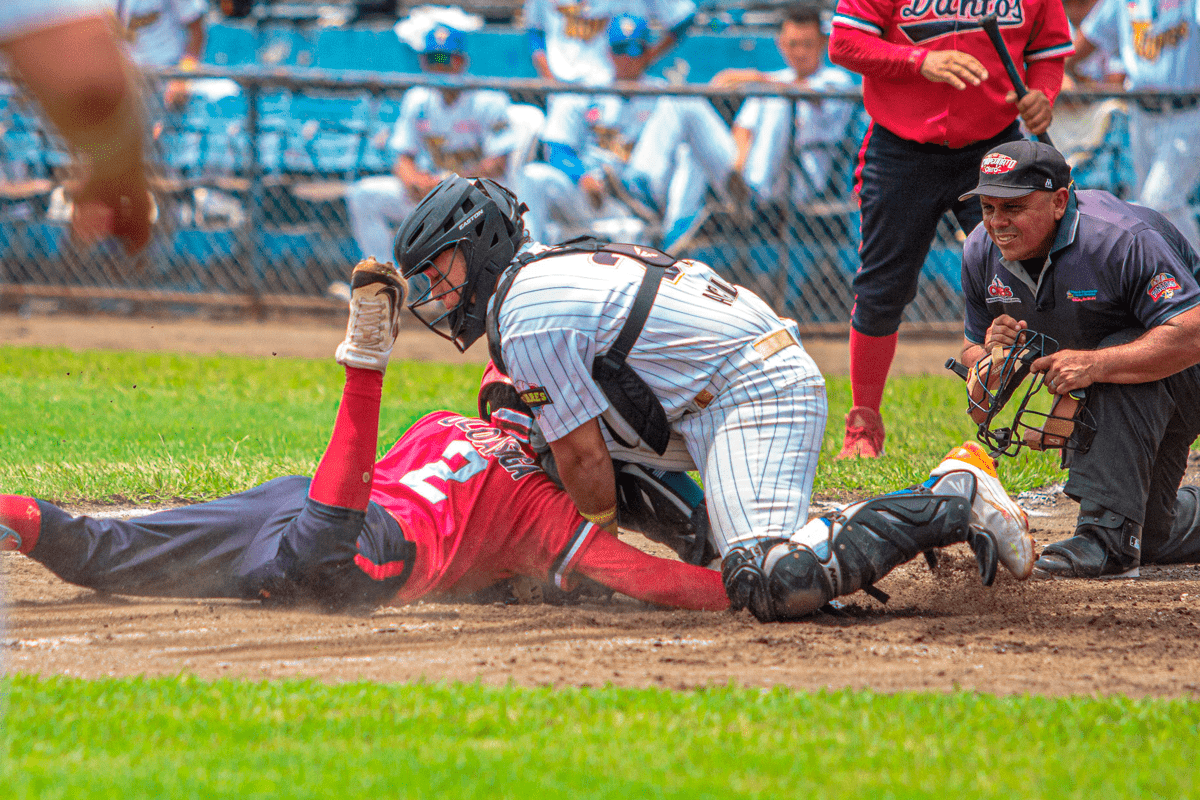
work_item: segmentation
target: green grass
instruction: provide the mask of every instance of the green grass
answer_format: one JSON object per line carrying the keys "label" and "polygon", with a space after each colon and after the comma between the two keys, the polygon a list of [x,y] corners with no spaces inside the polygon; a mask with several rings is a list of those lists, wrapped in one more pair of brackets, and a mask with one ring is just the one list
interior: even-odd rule
{"label": "green grass", "polygon": [[[64,501],[115,499],[159,500],[175,498],[208,499],[246,488],[283,474],[311,474],[328,440],[340,397],[342,369],[331,360],[257,359],[238,357],[96,352],[0,347],[0,491]],[[828,379],[830,415],[815,491],[821,496],[886,492],[923,479],[950,447],[973,437],[974,427],[966,415],[962,382],[950,375],[891,379],[884,402],[889,431],[886,457],[877,461],[834,461],[841,442],[841,416],[850,405],[849,382],[844,378]],[[442,408],[473,414],[481,367],[395,362],[386,375],[379,452],[386,452],[407,426],[427,412]],[[1001,465],[1002,478],[1013,493],[1064,479],[1053,454],[1024,455]]]}
{"label": "green grass", "polygon": [[11,704],[0,737],[0,785],[10,798],[151,797],[248,797],[645,798],[883,798],[888,797],[1047,798],[1187,797],[1200,790],[1192,740],[1200,722],[1200,703],[1174,700],[1000,698],[967,693],[882,695],[848,690],[815,693],[723,687],[680,693],[649,689],[488,687],[480,685],[327,685],[310,681],[243,682],[161,678],[90,681],[20,676],[0,680]]}

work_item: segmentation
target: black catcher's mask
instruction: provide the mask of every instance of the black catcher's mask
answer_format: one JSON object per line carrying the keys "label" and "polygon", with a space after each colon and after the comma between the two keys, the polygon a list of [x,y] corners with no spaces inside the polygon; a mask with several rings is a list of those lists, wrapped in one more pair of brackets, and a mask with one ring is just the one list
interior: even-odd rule
{"label": "black catcher's mask", "polygon": [[[1040,333],[1025,329],[1019,333],[1012,348],[997,347],[969,369],[951,358],[946,365],[967,382],[968,413],[979,426],[977,437],[993,455],[1016,455],[1023,446],[1036,450],[1057,449],[1085,452],[1089,449],[1096,430],[1095,420],[1086,406],[1086,390],[1080,389],[1061,395],[1054,395],[1047,411],[1038,410],[1030,405],[1044,385],[1044,373],[1030,375],[1030,368],[1034,361],[1059,349],[1057,341]],[[1020,402],[1008,425],[1004,425],[997,417],[1014,397],[1020,397]]]}
{"label": "black catcher's mask", "polygon": [[[465,351],[484,334],[487,305],[500,274],[508,267],[525,238],[521,216],[526,209],[509,190],[489,179],[472,180],[452,174],[436,186],[404,221],[395,239],[394,255],[401,274],[409,280],[411,298],[408,307],[427,327],[455,344],[460,351]],[[439,255],[452,248],[454,255],[439,268],[433,263]]]}

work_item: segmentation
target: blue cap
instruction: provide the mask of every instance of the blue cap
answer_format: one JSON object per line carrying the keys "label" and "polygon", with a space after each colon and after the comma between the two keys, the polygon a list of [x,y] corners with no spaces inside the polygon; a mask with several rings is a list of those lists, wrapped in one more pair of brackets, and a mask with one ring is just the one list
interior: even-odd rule
{"label": "blue cap", "polygon": [[422,55],[428,55],[440,53],[451,55],[462,55],[466,48],[466,35],[461,31],[443,24],[437,24],[426,35]]}
{"label": "blue cap", "polygon": [[610,47],[614,55],[623,55],[636,58],[641,56],[645,51],[652,37],[650,28],[646,20],[637,16],[626,14],[620,14],[613,17],[610,22],[608,32]]}

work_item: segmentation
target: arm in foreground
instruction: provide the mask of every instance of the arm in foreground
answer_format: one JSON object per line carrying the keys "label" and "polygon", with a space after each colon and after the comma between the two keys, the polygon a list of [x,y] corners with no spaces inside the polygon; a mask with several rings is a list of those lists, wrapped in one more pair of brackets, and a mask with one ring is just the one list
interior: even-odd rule
{"label": "arm in foreground", "polygon": [[124,55],[107,18],[86,17],[24,34],[0,45],[45,112],[78,157],[84,174],[80,187],[73,192],[75,234],[86,244],[110,234],[124,240],[127,251],[140,251],[149,240],[151,212],[142,143],[144,129],[135,69]]}
{"label": "arm in foreground", "polygon": [[1160,380],[1200,362],[1200,305],[1181,313],[1150,329],[1132,342],[1096,350],[1062,350],[1034,361],[1030,368],[1034,373],[1046,373],[1046,383],[1056,393],[1061,394],[1096,383],[1134,384]]}
{"label": "arm in foreground", "polygon": [[618,592],[643,601],[661,605],[694,610],[725,610],[729,605],[720,572],[709,569],[651,555],[621,541],[604,530],[599,530],[579,558],[576,571]]}

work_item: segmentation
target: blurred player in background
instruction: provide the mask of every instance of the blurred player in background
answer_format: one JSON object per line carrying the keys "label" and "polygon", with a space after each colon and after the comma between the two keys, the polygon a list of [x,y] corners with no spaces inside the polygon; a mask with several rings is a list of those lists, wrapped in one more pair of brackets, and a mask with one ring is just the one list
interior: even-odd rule
{"label": "blurred player in background", "polygon": [[[446,174],[455,173],[497,178],[505,175],[514,143],[509,130],[510,99],[500,91],[445,89],[417,86],[405,92],[388,147],[397,154],[391,175],[362,178],[348,189],[346,198],[351,228],[361,255],[388,260],[392,251],[394,228]],[[401,38],[416,45],[422,68],[428,75],[461,75],[467,68],[465,32],[426,16],[408,18],[396,27]]]}
{"label": "blurred player in background", "polygon": [[[657,232],[647,230],[647,223],[658,220],[640,218],[606,189],[605,170],[623,171],[657,99],[646,95],[627,98],[606,94],[556,94],[549,97],[546,124],[542,132],[545,160],[526,164],[518,188],[530,207],[525,221],[532,237],[539,241],[560,241],[589,232],[616,239],[648,243]],[[618,14],[611,19],[607,33],[616,80],[652,85],[666,82],[644,77],[644,53],[652,48],[653,35],[644,18]]]}
{"label": "blurred player in background", "polygon": [[613,81],[616,73],[608,34],[613,16],[626,15],[642,18],[664,29],[666,34],[635,58],[638,62],[636,73],[640,74],[682,39],[692,22],[697,8],[692,0],[581,0],[563,3],[556,0],[525,0],[522,16],[529,40],[534,67],[542,79],[587,85],[607,85]]}
{"label": "blurred player in background", "polygon": [[296,476],[279,478],[237,495],[126,521],[74,517],[49,502],[13,495],[0,495],[0,549],[21,551],[70,583],[119,594],[178,597],[218,597],[316,603],[333,609],[408,602],[430,595],[470,595],[508,577],[523,576],[567,589],[583,575],[631,597],[682,608],[720,610],[729,606],[717,571],[651,556],[618,540],[612,532],[581,517],[569,497],[547,478],[528,446],[529,417],[506,410],[493,414],[493,424],[449,412],[434,412],[415,423],[383,458],[376,461],[383,376],[395,340],[406,287],[394,268],[370,259],[354,269],[347,336],[335,354],[347,374],[330,442],[312,479]]}
{"label": "blurred player in background", "polygon": [[850,328],[850,368],[853,396],[840,457],[878,457],[884,453],[885,428],[880,410],[888,373],[895,353],[897,333],[905,307],[915,298],[921,271],[942,216],[952,210],[963,232],[969,234],[980,221],[979,205],[961,202],[959,196],[974,186],[982,157],[996,144],[1021,138],[1018,115],[1034,135],[1046,131],[1052,120],[1052,102],[1062,87],[1063,61],[1072,51],[1068,22],[1060,0],[1024,0],[999,7],[1001,34],[1030,91],[1019,101],[995,49],[975,17],[983,11],[974,4],[896,3],[891,0],[839,0],[830,43],[831,61],[863,75],[864,104],[872,120],[860,153],[857,176],[861,218],[860,267],[854,279],[855,300]]}
{"label": "blurred player in background", "polygon": [[111,4],[98,0],[11,0],[0,5],[0,50],[72,149],[80,175],[74,192],[73,232],[85,245],[111,234],[121,240],[130,253],[142,250],[150,238],[152,209],[143,154],[144,121],[142,116],[137,73],[117,42],[108,12]]}
{"label": "blurred player in background", "polygon": [[[804,204],[827,185],[832,169],[832,155],[819,145],[839,143],[843,137],[855,106],[845,101],[797,102],[793,122],[792,101],[762,97],[747,97],[730,130],[707,99],[662,97],[635,149],[621,186],[644,204],[663,211],[663,249],[674,252],[696,228],[707,187],[711,186],[721,200],[743,210],[751,194],[761,201],[786,198],[798,205]],[[749,69],[725,69],[711,80],[715,88],[734,88],[750,83],[775,83],[792,88],[832,91],[853,89],[854,78],[841,68],[824,66],[827,38],[822,29],[819,6],[796,3],[788,7],[775,43],[788,66],[771,74]],[[785,168],[789,134],[794,137],[800,170]],[[687,144],[688,162],[680,165],[674,156],[681,144]],[[790,175],[792,184],[791,195],[786,194]]]}
{"label": "blurred player in background", "polygon": [[[1068,72],[1077,73],[1076,65],[1098,49],[1119,54],[1126,76],[1125,87],[1130,90],[1200,93],[1200,2],[1193,0],[1100,0],[1083,22],[1076,37],[1076,53],[1068,63]],[[1200,249],[1200,226],[1197,222],[1197,209],[1190,206],[1188,200],[1200,183],[1200,96],[1138,99],[1130,103],[1130,148],[1138,185],[1138,202],[1163,214],[1187,238],[1193,248]]]}
{"label": "blurred player in background", "polygon": [[[203,54],[206,34],[205,17],[209,9],[209,0],[115,0],[115,14],[127,41],[134,61],[143,68],[176,69],[187,72],[195,71]],[[163,93],[163,101],[168,109],[179,109],[185,104],[188,95],[186,83],[182,81],[171,81]]]}

